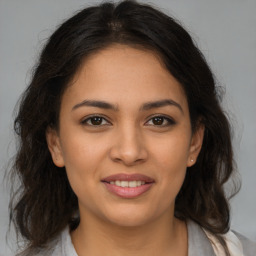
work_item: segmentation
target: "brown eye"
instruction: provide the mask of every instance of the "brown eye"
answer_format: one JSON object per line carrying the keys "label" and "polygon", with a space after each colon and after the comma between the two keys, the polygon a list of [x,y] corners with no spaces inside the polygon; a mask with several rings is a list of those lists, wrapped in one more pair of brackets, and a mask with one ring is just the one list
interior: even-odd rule
{"label": "brown eye", "polygon": [[110,123],[104,118],[100,116],[93,116],[91,117],[90,117],[82,121],[83,126],[84,125],[93,126],[100,126],[105,125]]}
{"label": "brown eye", "polygon": [[91,124],[94,125],[101,125],[102,123],[102,119],[104,118],[100,117],[94,117],[92,118],[91,119]]}
{"label": "brown eye", "polygon": [[155,125],[162,125],[164,121],[164,118],[162,117],[156,117],[152,118],[152,123]]}
{"label": "brown eye", "polygon": [[156,117],[152,117],[146,124],[146,125],[155,126],[162,126],[162,127],[174,125],[175,123],[175,121],[170,118],[163,116],[154,116]]}

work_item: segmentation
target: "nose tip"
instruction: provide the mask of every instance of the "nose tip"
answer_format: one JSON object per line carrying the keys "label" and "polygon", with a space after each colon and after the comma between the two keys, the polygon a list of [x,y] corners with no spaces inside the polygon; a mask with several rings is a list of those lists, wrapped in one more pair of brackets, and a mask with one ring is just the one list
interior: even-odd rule
{"label": "nose tip", "polygon": [[113,158],[112,159],[116,162],[121,162],[128,166],[131,166],[144,161],[144,158],[134,157],[136,156],[129,154],[131,153],[126,152],[121,155],[120,154],[117,156]]}
{"label": "nose tip", "polygon": [[139,138],[136,136],[128,138],[123,137],[116,141],[116,142],[112,147],[110,153],[110,157],[113,161],[122,163],[128,166],[135,165],[144,162],[147,158],[147,151],[141,138]]}

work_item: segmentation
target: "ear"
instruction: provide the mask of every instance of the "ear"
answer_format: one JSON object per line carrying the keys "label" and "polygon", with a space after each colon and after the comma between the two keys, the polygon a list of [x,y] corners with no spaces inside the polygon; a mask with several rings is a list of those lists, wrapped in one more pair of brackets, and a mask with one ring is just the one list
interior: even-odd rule
{"label": "ear", "polygon": [[203,143],[204,133],[205,128],[203,124],[199,124],[195,132],[193,133],[190,146],[188,159],[187,162],[187,167],[189,167],[193,166],[196,162],[197,158],[199,154]]}
{"label": "ear", "polygon": [[59,136],[56,130],[52,128],[48,127],[46,133],[46,141],[47,139],[48,148],[51,154],[54,164],[58,167],[65,167],[64,160]]}

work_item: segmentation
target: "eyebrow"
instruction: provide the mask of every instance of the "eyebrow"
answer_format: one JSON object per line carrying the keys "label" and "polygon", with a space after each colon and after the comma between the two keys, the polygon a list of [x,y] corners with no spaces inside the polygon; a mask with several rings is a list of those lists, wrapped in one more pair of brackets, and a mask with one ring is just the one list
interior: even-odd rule
{"label": "eyebrow", "polygon": [[88,106],[89,107],[95,107],[104,109],[108,109],[118,111],[118,108],[115,106],[109,103],[104,101],[92,100],[85,100],[79,103],[74,106],[73,105],[72,111],[80,107]]}
{"label": "eyebrow", "polygon": [[177,107],[183,114],[183,110],[180,104],[173,100],[169,99],[163,99],[165,100],[154,101],[152,102],[144,103],[140,109],[142,111],[149,110],[154,108],[158,108],[168,106],[173,106]]}
{"label": "eyebrow", "polygon": [[[141,106],[139,110],[142,111],[150,110],[151,109],[163,107],[168,106],[173,106],[177,107],[183,114],[183,110],[180,104],[179,105],[176,101],[169,99],[165,99],[161,100],[155,101],[145,103]],[[86,106],[90,107],[94,107],[111,110],[118,111],[118,107],[114,105],[104,101],[94,100],[85,100],[73,106],[72,111],[78,108]]]}

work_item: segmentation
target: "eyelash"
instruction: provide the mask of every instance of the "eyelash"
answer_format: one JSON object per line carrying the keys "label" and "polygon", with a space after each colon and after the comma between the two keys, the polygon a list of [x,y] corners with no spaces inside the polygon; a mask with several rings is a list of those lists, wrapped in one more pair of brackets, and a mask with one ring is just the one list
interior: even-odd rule
{"label": "eyelash", "polygon": [[[95,115],[91,116],[81,121],[82,126],[83,125],[92,126],[103,126],[102,124],[98,125],[89,124],[86,122],[91,121],[92,121],[93,118],[101,118],[106,121],[107,121],[108,125],[109,124],[111,123],[104,117],[100,115]],[[106,125],[105,123],[104,125]]]}
{"label": "eyelash", "polygon": [[155,126],[164,127],[171,126],[177,123],[172,119],[172,118],[164,116],[165,115],[157,115],[152,117],[145,123],[149,123],[148,122],[153,120],[155,118],[162,118],[163,120],[163,122],[167,123],[163,125],[154,125],[154,124],[151,126]]}
{"label": "eyelash", "polygon": [[[165,115],[158,115],[151,117],[147,122],[146,121],[147,126],[165,127],[175,125],[176,123],[172,118],[164,116]],[[80,122],[82,125],[91,126],[100,127],[111,124],[106,118],[100,115],[95,115],[88,117]],[[163,118],[163,122],[167,122],[167,124],[161,125],[153,125],[155,124],[149,125],[147,123],[150,121],[154,119],[155,118]],[[108,124],[104,124],[94,125],[92,124],[92,119],[94,118],[101,118],[101,120],[105,120],[107,123]],[[90,120],[91,124],[88,124],[88,120],[89,122]]]}

